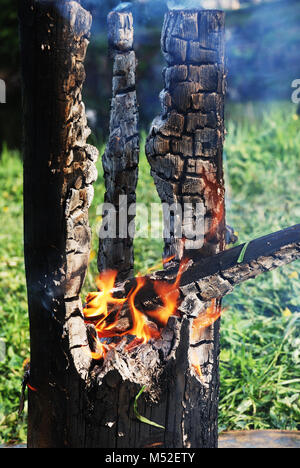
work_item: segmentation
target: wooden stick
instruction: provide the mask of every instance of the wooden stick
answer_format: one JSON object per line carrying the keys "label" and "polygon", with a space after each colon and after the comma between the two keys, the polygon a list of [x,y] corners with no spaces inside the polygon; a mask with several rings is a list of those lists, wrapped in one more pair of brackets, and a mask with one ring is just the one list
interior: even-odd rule
{"label": "wooden stick", "polygon": [[[233,287],[243,282],[256,277],[261,274],[283,266],[299,259],[300,257],[300,224],[291,227],[251,241],[248,245],[243,244],[239,246],[223,252],[208,259],[199,259],[195,258],[192,266],[183,274],[181,284],[183,288],[195,282],[200,290],[200,294],[203,300],[210,300],[214,298],[220,297],[232,291]],[[245,247],[247,247],[242,261],[238,263],[241,253]]]}
{"label": "wooden stick", "polygon": [[[136,59],[133,47],[133,18],[131,13],[125,12],[111,12],[108,17],[109,44],[114,63],[113,68],[113,95],[111,111],[109,141],[103,159],[103,165],[106,188],[105,203],[110,204],[114,207],[116,226],[115,238],[101,238],[104,234],[105,220],[102,227],[99,245],[98,264],[99,271],[118,270],[118,280],[122,281],[133,276],[134,265],[133,230],[135,214],[128,215],[128,208],[136,202],[136,187],[138,179],[139,145],[138,122],[138,109],[136,91]],[[129,234],[129,225],[132,229]]]}

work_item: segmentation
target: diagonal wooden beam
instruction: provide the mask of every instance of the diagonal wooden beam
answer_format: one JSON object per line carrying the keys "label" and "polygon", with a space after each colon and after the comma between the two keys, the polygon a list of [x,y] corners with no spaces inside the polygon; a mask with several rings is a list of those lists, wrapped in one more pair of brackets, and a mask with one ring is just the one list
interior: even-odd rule
{"label": "diagonal wooden beam", "polygon": [[[184,295],[192,291],[200,293],[203,302],[214,298],[221,297],[230,292],[237,285],[261,274],[290,263],[300,258],[300,224],[288,228],[256,239],[247,244],[243,244],[210,257],[198,259],[197,253],[190,255],[190,261],[186,269],[181,278],[180,286]],[[153,275],[152,279],[172,279],[177,275],[178,267],[174,267],[162,272],[158,272]],[[244,249],[244,258],[240,258]]]}

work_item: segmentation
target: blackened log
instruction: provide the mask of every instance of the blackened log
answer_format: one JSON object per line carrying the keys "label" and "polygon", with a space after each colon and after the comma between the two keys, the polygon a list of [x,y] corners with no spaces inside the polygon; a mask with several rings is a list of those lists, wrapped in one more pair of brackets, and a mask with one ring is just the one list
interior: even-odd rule
{"label": "blackened log", "polygon": [[221,297],[230,292],[236,285],[265,273],[293,262],[300,258],[300,225],[296,225],[288,228],[254,240],[250,242],[225,251],[208,259],[200,259],[195,256],[193,260],[194,264],[182,275],[181,287],[187,287],[196,281],[202,300],[209,300],[215,298]]}
{"label": "blackened log", "polygon": [[[179,261],[185,254],[185,250],[196,250],[205,256],[214,254],[224,249],[225,219],[223,166],[222,161],[224,134],[224,105],[225,83],[224,52],[224,13],[214,11],[174,11],[169,12],[165,20],[161,41],[163,53],[169,65],[164,72],[165,87],[161,94],[162,114],[154,120],[147,142],[146,151],[158,193],[163,203],[170,205],[179,205],[182,209],[189,204],[193,206],[189,216],[188,210],[184,211],[186,216],[181,229],[182,235],[178,239],[178,227],[176,223],[176,214],[171,213],[171,220],[166,220],[166,228],[170,235],[165,238],[165,259],[174,256]],[[202,214],[202,232],[192,235],[195,231],[196,203]]]}
{"label": "blackened log", "polygon": [[113,95],[111,108],[109,141],[103,159],[103,164],[106,190],[104,203],[111,204],[115,211],[115,217],[116,225],[115,238],[106,237],[105,232],[106,221],[104,221],[100,233],[100,239],[98,259],[99,272],[110,270],[118,270],[118,280],[122,281],[133,276],[134,264],[133,231],[135,215],[130,211],[128,215],[128,208],[136,202],[136,187],[138,179],[139,145],[138,122],[138,109],[136,91],[136,57],[133,48],[133,41],[134,35],[132,14],[127,12],[111,12],[108,17],[109,46],[113,60]]}
{"label": "blackened log", "polygon": [[[69,446],[75,438],[79,446],[82,442],[84,435],[77,409],[81,397],[79,392],[80,381],[86,379],[91,361],[86,332],[82,317],[82,305],[79,297],[89,262],[91,232],[88,221],[88,210],[93,198],[93,183],[97,176],[95,164],[98,154],[95,148],[87,144],[87,139],[90,134],[81,93],[85,77],[84,62],[88,44],[92,17],[77,1],[49,1],[19,0],[19,12],[21,35],[24,121],[24,241],[31,344],[30,387],[37,390],[29,393],[28,446],[32,448]],[[81,352],[81,347],[86,348],[86,353]]]}

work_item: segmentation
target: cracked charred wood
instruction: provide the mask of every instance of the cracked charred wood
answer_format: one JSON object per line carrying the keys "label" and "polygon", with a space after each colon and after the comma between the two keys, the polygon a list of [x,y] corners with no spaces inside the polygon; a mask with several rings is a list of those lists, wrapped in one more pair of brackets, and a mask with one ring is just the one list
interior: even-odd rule
{"label": "cracked charred wood", "polygon": [[[179,261],[187,250],[196,249],[206,255],[211,255],[223,249],[225,228],[224,187],[222,159],[224,135],[224,105],[225,83],[224,56],[224,13],[209,11],[170,11],[166,17],[161,40],[162,50],[168,64],[164,72],[165,87],[161,94],[163,114],[154,120],[146,145],[146,151],[157,190],[162,202],[170,206],[178,205],[182,208],[191,205],[192,209],[186,210],[181,226],[177,226],[176,212],[171,214],[171,219],[167,219],[166,231],[171,233],[165,239],[165,259],[174,256]],[[199,208],[202,225],[198,232],[195,227],[196,204]],[[175,235],[179,228],[182,236]]]}
{"label": "cracked charred wood", "polygon": [[[127,326],[131,326],[132,314],[126,315],[126,309],[117,315],[118,328],[121,332],[118,340],[112,341],[104,359],[94,360],[90,373],[90,383],[86,390],[87,401],[91,402],[90,417],[85,429],[86,444],[90,447],[126,448],[145,447],[154,444],[169,448],[198,447],[216,447],[217,441],[219,326],[218,322],[199,338],[199,330],[193,327],[195,317],[206,313],[208,303],[198,298],[193,305],[194,315],[181,314],[179,307],[177,316],[172,316],[158,338],[147,343],[135,343],[130,336],[123,336]],[[190,239],[190,243],[175,239],[175,215],[171,220],[171,234],[166,241],[165,257],[175,254],[177,261],[196,249],[201,258],[221,251],[225,245],[225,220],[223,174],[222,167],[224,80],[224,15],[220,12],[172,12],[165,17],[162,44],[169,66],[165,72],[166,88],[162,95],[164,115],[155,121],[147,144],[147,152],[158,191],[163,202],[169,205],[176,203],[181,206],[185,203],[192,205],[184,225],[188,230],[194,228],[194,216],[193,205],[200,202],[202,209],[202,238]],[[135,306],[144,306],[144,316],[151,315],[151,304],[156,308],[162,298],[155,296],[151,280],[147,296],[145,289],[139,291],[146,298],[136,296]],[[134,415],[134,400],[142,385],[148,387],[139,400],[139,411],[142,415],[164,427],[164,429],[140,423]],[[139,280],[133,279],[125,282],[114,292],[125,298]],[[89,341],[93,343],[96,335],[90,322],[89,327]],[[161,281],[168,278],[167,270],[160,277]]]}
{"label": "cracked charred wood", "polygon": [[133,276],[134,262],[134,254],[132,233],[135,216],[131,211],[128,215],[128,207],[136,203],[136,189],[138,178],[139,146],[138,121],[138,109],[136,91],[136,57],[133,48],[133,38],[134,34],[132,14],[127,12],[111,12],[108,17],[109,44],[113,60],[113,96],[111,109],[109,141],[103,159],[103,165],[106,189],[105,198],[105,203],[113,205],[115,209],[116,234],[114,238],[106,237],[105,233],[106,221],[103,221],[100,238],[98,261],[99,271],[118,270],[118,280],[122,281],[129,277]]}
{"label": "cracked charred wood", "polygon": [[[253,278],[261,274],[286,265],[300,258],[300,225],[296,225],[291,227],[254,240],[248,244],[243,244],[234,248],[225,251],[210,258],[198,260],[196,256],[194,257],[193,264],[182,276],[181,286],[188,287],[196,280],[201,297],[205,300],[221,297],[230,292],[236,285]],[[242,253],[246,247],[244,255]]]}
{"label": "cracked charred wood", "polygon": [[[225,71],[224,64],[224,13],[216,11],[194,11],[172,11],[166,16],[161,40],[162,50],[168,65],[164,72],[165,88],[161,94],[163,114],[154,120],[146,146],[146,151],[158,193],[163,203],[170,206],[171,214],[165,221],[165,231],[170,233],[165,239],[165,258],[172,257],[178,261],[196,250],[199,257],[208,257],[225,249],[225,195],[223,169]],[[196,320],[185,323],[184,317],[181,325],[183,346],[186,355],[184,365],[178,363],[178,372],[191,395],[182,395],[182,404],[175,406],[175,395],[181,384],[176,379],[170,392],[175,417],[181,425],[182,446],[215,447],[218,439],[217,422],[219,381],[218,370],[219,340],[219,321],[205,328],[197,329],[197,317],[212,309],[216,315],[222,305],[219,300],[214,303],[201,304],[199,300],[193,302],[193,315]],[[203,342],[206,346],[193,347],[195,342]],[[188,347],[186,337],[189,333]]]}
{"label": "cracked charred wood", "polygon": [[[84,61],[88,45],[92,17],[77,1],[56,1],[37,2],[33,0],[19,0],[22,59],[24,127],[24,218],[25,222],[24,239],[31,345],[30,386],[37,391],[29,391],[28,446],[33,448],[46,447],[63,447],[73,439],[83,437],[76,407],[80,399],[78,374],[82,371],[81,378],[85,378],[91,359],[88,353],[78,355],[78,342],[88,350],[86,331],[82,318],[82,306],[79,297],[88,266],[90,248],[91,232],[88,221],[88,210],[93,198],[93,183],[97,176],[95,164],[98,154],[97,150],[86,142],[90,132],[87,123],[81,92],[85,76]],[[74,363],[79,365],[78,373],[74,369]]]}
{"label": "cracked charred wood", "polygon": [[[231,292],[233,288],[243,282],[253,279],[262,274],[291,263],[300,258],[300,224],[253,240],[247,244],[243,244],[210,257],[204,258],[196,253],[187,261],[181,276],[179,285],[181,296],[179,310],[183,312],[186,299],[196,295],[199,302],[205,302],[209,300],[220,298]],[[161,281],[174,282],[178,274],[178,266],[171,266],[164,270],[156,272],[146,277],[148,286],[139,295],[139,304],[145,311],[153,309],[153,305],[160,299],[151,287],[152,282]],[[134,278],[115,288],[114,293],[117,297],[126,296],[134,287]],[[194,313],[196,309],[189,309]],[[245,250],[244,255],[240,254]]]}
{"label": "cracked charred wood", "polygon": [[[124,306],[117,329],[120,335],[108,350],[104,359],[95,360],[92,353],[97,350],[97,334],[92,323],[86,325],[83,317],[80,291],[85,276],[89,253],[90,233],[88,225],[88,207],[92,198],[92,183],[96,178],[95,163],[97,151],[86,143],[88,132],[81,95],[84,72],[83,62],[87,47],[91,20],[90,15],[78,2],[19,0],[23,65],[25,129],[24,165],[25,251],[31,338],[31,355],[28,445],[32,448],[122,448],[158,446],[169,448],[216,447],[216,430],[218,387],[218,323],[199,336],[199,327],[193,329],[194,320],[207,316],[207,303],[231,291],[235,284],[300,258],[300,226],[295,227],[251,242],[242,256],[243,246],[222,252],[218,242],[223,242],[223,234],[216,223],[216,236],[205,236],[212,245],[206,250],[188,250],[189,260],[184,263],[179,285],[181,295],[177,315],[170,317],[160,336],[145,343],[134,343],[131,336],[124,336],[132,318]],[[197,23],[187,12],[174,30],[176,34],[166,40],[167,57],[175,67],[179,57],[191,65],[219,63],[218,50],[222,52],[223,16],[216,12],[197,12]],[[135,303],[152,322],[150,313],[161,301],[153,285],[154,281],[173,282],[178,274],[178,266],[170,265],[166,270],[148,276],[146,287],[140,290]],[[144,384],[147,389],[138,401],[138,412],[166,429],[141,423],[134,415],[134,399]],[[128,297],[138,279],[128,279],[113,291],[118,298]],[[206,71],[204,76],[193,70],[193,78],[205,84],[212,71]],[[183,148],[190,145],[190,134],[184,134],[176,143]],[[163,156],[167,144],[162,136],[154,145]],[[204,95],[196,105],[208,109],[213,105]],[[198,360],[200,351],[203,360],[198,371],[193,365],[195,351]],[[199,156],[199,161],[214,160],[214,156]],[[174,58],[170,52],[171,44],[176,44]],[[213,309],[214,319],[218,318],[219,309]],[[178,101],[182,107],[183,100],[179,92]],[[172,123],[171,132],[178,131]],[[213,255],[205,258],[209,250]]]}
{"label": "cracked charred wood", "polygon": [[[211,364],[211,346],[216,344],[216,327],[213,335],[198,337],[191,332],[190,325],[196,320],[205,327],[208,319],[217,319],[220,312],[213,310],[212,318],[207,315],[207,301],[213,301],[231,292],[234,286],[271,270],[300,259],[300,224],[296,226],[256,239],[249,243],[243,257],[245,244],[207,258],[200,257],[196,254],[185,264],[180,281],[181,300],[178,309],[179,314],[170,318],[159,339],[137,346],[128,352],[129,340],[123,339],[110,350],[102,363],[95,361],[91,375],[92,385],[89,390],[95,399],[106,403],[99,404],[93,415],[98,423],[97,431],[101,432],[101,439],[112,448],[112,430],[117,431],[116,441],[118,447],[143,447],[154,443],[164,447],[197,447],[214,445],[214,440],[207,443],[204,438],[207,427],[205,396],[211,386],[207,378]],[[178,274],[178,267],[171,267],[147,277],[147,285],[138,293],[136,305],[147,316],[148,311],[154,309],[160,300],[155,293],[154,282],[161,281],[174,281]],[[133,409],[134,398],[142,385],[146,385],[148,391],[139,401],[139,412],[149,419],[161,425],[165,426],[165,430],[145,425],[136,430]],[[207,368],[203,368],[202,377],[191,369],[191,361],[200,348],[203,355],[207,354]],[[136,280],[131,279],[116,288],[114,294],[118,297],[127,297],[129,292],[134,288]],[[189,422],[189,439],[182,440],[183,430]],[[183,410],[185,414],[180,425],[178,417]],[[203,403],[203,407],[198,409],[199,397]],[[94,425],[88,435],[96,434]],[[209,409],[215,412],[214,400]],[[217,413],[213,413],[213,419],[217,419]]]}

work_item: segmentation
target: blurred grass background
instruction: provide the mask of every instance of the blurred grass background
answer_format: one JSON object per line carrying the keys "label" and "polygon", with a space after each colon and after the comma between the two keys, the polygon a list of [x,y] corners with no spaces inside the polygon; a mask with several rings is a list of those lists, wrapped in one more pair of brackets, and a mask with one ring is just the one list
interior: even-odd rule
{"label": "blurred grass background", "polygon": [[[300,429],[300,340],[299,333],[300,311],[300,262],[264,275],[239,286],[224,301],[221,337],[222,344],[221,367],[220,430],[245,429]],[[276,102],[262,105],[250,103],[230,105],[228,109],[225,155],[227,194],[227,222],[237,230],[241,242],[300,222],[300,131],[300,121],[296,111],[296,106],[285,102]],[[0,339],[6,343],[7,353],[5,360],[0,363],[0,442],[24,442],[26,438],[26,411],[18,422],[17,414],[23,363],[29,356],[29,343],[23,251],[22,214],[22,163],[19,153],[4,148],[0,160],[0,207],[1,219],[0,242]],[[90,267],[84,293],[94,289],[94,279],[97,273],[95,256],[98,242],[96,232],[99,221],[97,217],[97,206],[103,201],[104,185],[102,168],[99,160],[99,175],[94,202],[90,212],[90,222],[93,229],[93,246]],[[135,241],[136,269],[143,272],[157,262],[162,253],[162,240],[141,239]],[[148,205],[159,201],[144,153],[142,151],[137,200]],[[143,222],[141,213],[137,222]]]}

